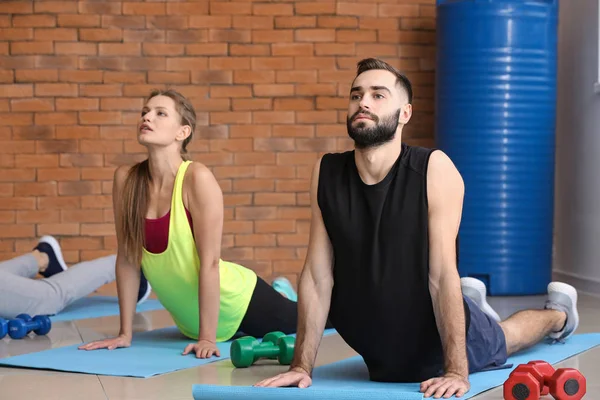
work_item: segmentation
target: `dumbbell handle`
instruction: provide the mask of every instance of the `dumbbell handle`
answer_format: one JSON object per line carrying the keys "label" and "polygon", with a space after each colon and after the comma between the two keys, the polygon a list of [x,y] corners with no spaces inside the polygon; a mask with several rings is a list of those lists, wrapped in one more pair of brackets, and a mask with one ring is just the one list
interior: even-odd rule
{"label": "dumbbell handle", "polygon": [[[41,321],[35,320],[30,321],[18,320],[12,320],[15,321],[20,321],[20,322],[28,331],[32,331],[38,329],[42,327]],[[9,331],[13,331],[13,332],[18,330],[18,327],[13,324],[9,323]]]}
{"label": "dumbbell handle", "polygon": [[254,350],[255,358],[276,358],[280,353],[280,348],[276,345],[271,342],[261,342]]}

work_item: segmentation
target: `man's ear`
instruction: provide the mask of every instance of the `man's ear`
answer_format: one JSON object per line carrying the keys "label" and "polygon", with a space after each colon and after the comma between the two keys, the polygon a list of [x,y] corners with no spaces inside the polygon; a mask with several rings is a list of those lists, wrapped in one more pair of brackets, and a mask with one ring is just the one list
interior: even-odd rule
{"label": "man's ear", "polygon": [[399,115],[399,119],[398,123],[404,125],[408,123],[412,116],[412,105],[410,104],[405,104],[401,109],[401,111]]}

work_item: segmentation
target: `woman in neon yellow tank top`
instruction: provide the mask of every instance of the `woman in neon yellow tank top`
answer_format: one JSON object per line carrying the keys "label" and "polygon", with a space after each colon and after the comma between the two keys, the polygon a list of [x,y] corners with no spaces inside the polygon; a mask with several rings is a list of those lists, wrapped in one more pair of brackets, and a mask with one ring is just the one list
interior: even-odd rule
{"label": "woman in neon yellow tank top", "polygon": [[[116,170],[113,189],[113,199],[118,245],[116,271],[121,323],[119,337],[89,343],[79,348],[87,350],[126,347],[131,344],[133,319],[140,277],[140,265],[154,292],[173,318],[180,331],[186,336],[197,341],[184,348],[184,354],[194,352],[197,357],[205,358],[220,354],[215,343],[228,340],[238,331],[258,337],[276,329],[290,334],[296,331],[297,309],[294,291],[286,280],[280,279],[274,282],[279,288],[270,287],[250,269],[220,259],[223,221],[223,201],[221,189],[211,171],[203,164],[186,160],[187,147],[195,130],[196,114],[190,102],[176,91],[152,91],[143,109],[138,126],[138,141],[148,149],[148,159],[131,167],[120,167]],[[162,248],[155,252],[147,250],[151,239],[160,242],[162,233],[166,236]],[[162,232],[147,228],[157,221],[168,227]]]}

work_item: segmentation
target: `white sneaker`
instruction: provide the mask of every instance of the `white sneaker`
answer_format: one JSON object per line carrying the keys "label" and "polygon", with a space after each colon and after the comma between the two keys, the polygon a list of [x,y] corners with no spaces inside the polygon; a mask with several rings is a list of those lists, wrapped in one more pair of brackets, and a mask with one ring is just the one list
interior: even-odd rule
{"label": "white sneaker", "polygon": [[477,279],[469,277],[462,277],[461,280],[461,286],[463,294],[475,302],[480,309],[486,314],[497,322],[501,322],[501,318],[491,306],[487,303],[486,296],[486,288],[485,284],[481,281]]}
{"label": "white sneaker", "polygon": [[558,332],[553,332],[548,335],[549,337],[558,341],[562,341],[570,337],[575,331],[579,324],[579,317],[577,307],[577,291],[573,286],[560,282],[551,282],[548,286],[548,298],[545,304],[545,309],[552,309],[565,312],[567,316],[565,326]]}

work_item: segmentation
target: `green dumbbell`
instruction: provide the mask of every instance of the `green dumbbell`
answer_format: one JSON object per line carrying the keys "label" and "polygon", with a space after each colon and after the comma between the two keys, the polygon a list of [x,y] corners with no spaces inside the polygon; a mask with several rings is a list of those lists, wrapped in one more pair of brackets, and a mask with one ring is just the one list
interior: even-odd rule
{"label": "green dumbbell", "polygon": [[238,368],[242,368],[249,367],[260,358],[277,359],[281,365],[289,365],[293,358],[295,342],[295,337],[287,336],[281,332],[271,332],[264,336],[261,344],[256,338],[248,336],[240,338],[232,342],[230,351],[232,363]]}

